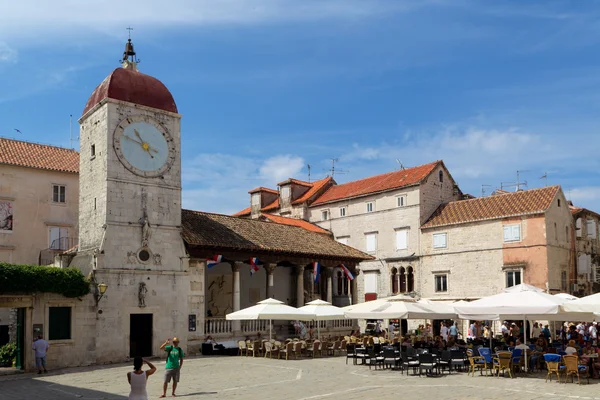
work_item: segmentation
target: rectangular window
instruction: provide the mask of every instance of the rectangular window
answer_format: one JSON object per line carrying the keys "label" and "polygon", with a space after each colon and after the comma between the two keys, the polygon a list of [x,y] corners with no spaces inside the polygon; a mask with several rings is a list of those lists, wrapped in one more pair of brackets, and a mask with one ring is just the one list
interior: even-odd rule
{"label": "rectangular window", "polygon": [[71,339],[71,307],[49,307],[49,340],[66,340]]}
{"label": "rectangular window", "polygon": [[62,185],[53,185],[53,202],[58,203],[65,203],[66,201],[66,186]]}
{"label": "rectangular window", "polygon": [[440,233],[436,234],[433,234],[433,248],[437,249],[446,248],[447,248],[447,234],[445,233]]}
{"label": "rectangular window", "polygon": [[367,202],[366,205],[366,211],[369,212],[373,212],[374,210],[374,203],[372,202]]}
{"label": "rectangular window", "polygon": [[377,248],[377,234],[375,233],[368,233],[370,234],[365,234],[366,242],[366,251],[369,252],[375,252]]}
{"label": "rectangular window", "polygon": [[378,274],[374,273],[365,273],[364,276],[364,287],[365,293],[377,293],[377,283]]}
{"label": "rectangular window", "polygon": [[340,243],[345,244],[343,245],[348,245],[349,237],[338,237],[336,240]]}
{"label": "rectangular window", "polygon": [[586,229],[587,227],[587,236],[592,238],[596,238],[596,224],[594,220],[590,219],[588,219]]}
{"label": "rectangular window", "polygon": [[521,233],[520,228],[522,227],[518,224],[514,225],[506,225],[503,227],[504,231],[504,242],[513,242],[520,241],[521,239]]}
{"label": "rectangular window", "polygon": [[406,195],[402,195],[397,197],[397,207],[402,207],[406,206],[407,202],[407,200]]}
{"label": "rectangular window", "polygon": [[507,271],[506,274],[506,287],[510,287],[521,284],[522,283],[521,276],[521,272],[520,270],[517,270],[513,271]]}
{"label": "rectangular window", "polygon": [[68,250],[67,246],[68,228],[62,227],[49,227],[49,244],[48,248],[55,250]]}
{"label": "rectangular window", "polygon": [[340,207],[339,211],[340,217],[345,217],[346,215],[346,207]]}
{"label": "rectangular window", "polygon": [[96,153],[95,152],[95,146],[93,143],[91,146],[91,156],[92,158],[95,157]]}
{"label": "rectangular window", "polygon": [[447,292],[447,275],[445,274],[443,275],[435,275],[435,292]]}
{"label": "rectangular window", "polygon": [[321,216],[321,220],[323,221],[327,221],[329,219],[329,215],[328,211],[324,210],[326,211],[322,211]]}
{"label": "rectangular window", "polygon": [[408,248],[408,229],[399,229],[401,230],[396,230],[396,249],[399,250],[404,250]]}

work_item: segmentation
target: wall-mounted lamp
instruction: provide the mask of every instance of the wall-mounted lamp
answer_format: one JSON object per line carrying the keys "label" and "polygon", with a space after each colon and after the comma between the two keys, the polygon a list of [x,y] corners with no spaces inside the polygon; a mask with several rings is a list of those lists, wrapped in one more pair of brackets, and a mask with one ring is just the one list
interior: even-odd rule
{"label": "wall-mounted lamp", "polygon": [[99,302],[102,298],[106,292],[108,285],[104,284],[105,283],[102,283],[95,285],[94,297],[96,305],[97,307],[99,303]]}

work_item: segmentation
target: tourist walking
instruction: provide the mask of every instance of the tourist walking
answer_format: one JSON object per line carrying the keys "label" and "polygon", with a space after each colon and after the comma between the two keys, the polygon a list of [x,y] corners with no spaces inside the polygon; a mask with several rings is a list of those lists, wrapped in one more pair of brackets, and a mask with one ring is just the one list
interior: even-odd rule
{"label": "tourist walking", "polygon": [[172,395],[176,397],[176,390],[180,377],[180,371],[184,361],[184,352],[179,346],[179,341],[177,337],[174,337],[170,346],[171,338],[167,339],[160,347],[161,350],[165,350],[167,353],[167,358],[164,378],[163,393],[160,398],[166,397],[166,393],[171,379],[173,380],[172,391]]}
{"label": "tourist walking", "polygon": [[46,368],[46,355],[49,348],[48,342],[44,340],[42,335],[40,334],[37,339],[33,342],[32,348],[35,352],[36,367],[38,368],[38,374],[42,374],[42,368],[44,373],[48,372]]}
{"label": "tourist walking", "polygon": [[[128,399],[131,400],[148,400],[148,397],[146,387],[148,377],[156,372],[155,366],[141,357],[135,357],[133,362],[134,370],[135,371],[127,373],[127,378],[130,385],[131,389]],[[143,364],[147,364],[150,369],[145,371],[142,370]]]}

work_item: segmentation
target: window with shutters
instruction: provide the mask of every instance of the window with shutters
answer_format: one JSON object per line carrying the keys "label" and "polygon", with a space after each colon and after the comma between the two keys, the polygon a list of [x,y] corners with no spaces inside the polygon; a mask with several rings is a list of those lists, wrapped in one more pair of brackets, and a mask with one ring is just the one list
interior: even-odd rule
{"label": "window with shutters", "polygon": [[588,219],[586,222],[587,236],[592,238],[596,238],[597,234],[596,233],[596,224],[594,220],[592,219]]}
{"label": "window with shutters", "polygon": [[375,233],[367,233],[369,234],[365,234],[366,244],[366,251],[369,252],[375,252],[377,249],[377,234]]}
{"label": "window with shutters", "polygon": [[581,218],[578,218],[576,221],[576,237],[581,238],[582,236],[582,223]]}
{"label": "window with shutters", "polygon": [[436,249],[442,249],[447,248],[447,233],[439,233],[437,234],[433,234],[433,248]]}
{"label": "window with shutters", "polygon": [[329,212],[326,210],[321,212],[321,220],[323,221],[327,221],[329,218]]}
{"label": "window with shutters", "polygon": [[377,293],[377,282],[378,274],[374,273],[365,273],[364,276],[364,287],[365,293]]}
{"label": "window with shutters", "polygon": [[447,292],[447,277],[446,273],[441,275],[435,275],[435,292]]}
{"label": "window with shutters", "polygon": [[48,327],[49,331],[49,340],[66,340],[71,339],[71,307],[49,307],[48,321],[49,325]]}
{"label": "window with shutters", "polygon": [[518,223],[514,225],[506,225],[503,227],[504,231],[504,242],[516,242],[521,240],[521,227]]}
{"label": "window with shutters", "polygon": [[396,249],[399,250],[404,250],[408,248],[408,229],[398,229],[400,230],[396,230]]}
{"label": "window with shutters", "polygon": [[53,185],[53,196],[52,198],[54,203],[66,203],[66,186],[64,185]]}
{"label": "window with shutters", "polygon": [[372,202],[367,202],[366,205],[366,212],[373,212],[374,210],[374,203]]}
{"label": "window with shutters", "polygon": [[340,207],[339,212],[340,217],[345,217],[346,215],[347,208],[345,207]]}

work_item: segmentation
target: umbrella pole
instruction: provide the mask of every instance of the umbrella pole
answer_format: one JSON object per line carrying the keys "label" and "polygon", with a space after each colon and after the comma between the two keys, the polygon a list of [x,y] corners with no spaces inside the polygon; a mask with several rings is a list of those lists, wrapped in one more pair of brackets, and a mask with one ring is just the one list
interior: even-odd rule
{"label": "umbrella pole", "polygon": [[315,321],[317,325],[318,340],[319,339],[320,341],[320,325],[319,321]]}
{"label": "umbrella pole", "polygon": [[272,338],[272,321],[273,320],[269,319],[269,340],[273,339]]}
{"label": "umbrella pole", "polygon": [[527,321],[528,320],[524,319],[524,343],[526,346],[525,350],[524,351],[524,366],[525,372],[528,372],[528,368],[527,351]]}

